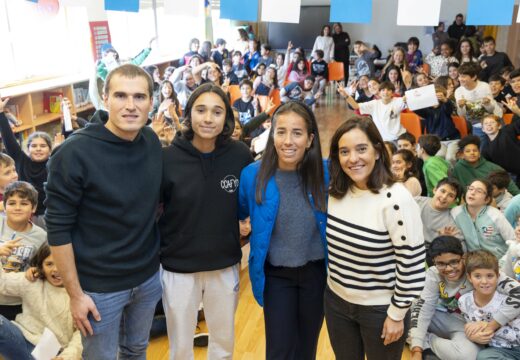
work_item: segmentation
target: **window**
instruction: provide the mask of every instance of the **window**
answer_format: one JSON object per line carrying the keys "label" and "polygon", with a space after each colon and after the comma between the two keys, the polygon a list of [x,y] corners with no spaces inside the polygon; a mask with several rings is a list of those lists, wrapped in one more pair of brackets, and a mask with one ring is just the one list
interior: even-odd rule
{"label": "window", "polygon": [[1,72],[0,85],[33,78],[44,77],[51,77],[81,73],[93,66],[90,43],[90,33],[86,9],[82,7],[61,7],[56,15],[42,13],[35,3],[22,0],[0,0],[0,45],[2,52],[0,63]]}

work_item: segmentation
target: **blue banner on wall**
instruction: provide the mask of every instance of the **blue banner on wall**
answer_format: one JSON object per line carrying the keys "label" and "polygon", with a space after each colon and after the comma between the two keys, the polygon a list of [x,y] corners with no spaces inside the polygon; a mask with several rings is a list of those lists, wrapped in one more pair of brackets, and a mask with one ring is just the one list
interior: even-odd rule
{"label": "blue banner on wall", "polygon": [[511,25],[513,21],[514,0],[495,0],[491,1],[487,0],[468,0],[468,5],[466,25]]}
{"label": "blue banner on wall", "polygon": [[105,0],[105,10],[118,11],[135,12],[139,12],[139,0]]}
{"label": "blue banner on wall", "polygon": [[372,0],[331,0],[330,17],[330,22],[351,23],[370,23],[372,19]]}
{"label": "blue banner on wall", "polygon": [[258,0],[220,0],[220,19],[227,19],[247,21],[258,21]]}

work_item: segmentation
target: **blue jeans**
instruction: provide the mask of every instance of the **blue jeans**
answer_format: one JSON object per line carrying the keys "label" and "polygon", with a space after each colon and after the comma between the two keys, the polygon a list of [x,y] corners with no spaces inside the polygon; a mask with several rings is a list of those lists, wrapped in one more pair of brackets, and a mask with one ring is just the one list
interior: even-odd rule
{"label": "blue jeans", "polygon": [[90,320],[94,334],[93,336],[82,337],[83,349],[83,360],[122,360],[126,359],[145,360],[151,326],[156,306],[162,295],[162,290],[159,271],[150,278],[140,285],[132,289],[109,293],[84,292],[93,299],[101,317],[101,321]]}
{"label": "blue jeans", "polygon": [[4,357],[7,360],[33,360],[31,353],[34,348],[32,344],[26,340],[20,329],[4,317],[5,316],[0,315],[0,355]]}

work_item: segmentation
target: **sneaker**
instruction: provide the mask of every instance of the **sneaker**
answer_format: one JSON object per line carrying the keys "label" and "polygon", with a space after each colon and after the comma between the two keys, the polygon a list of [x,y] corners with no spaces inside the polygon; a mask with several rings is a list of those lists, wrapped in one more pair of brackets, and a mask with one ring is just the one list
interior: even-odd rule
{"label": "sneaker", "polygon": [[199,326],[198,327],[197,325],[196,330],[194,337],[194,346],[197,347],[208,347],[209,335],[210,334],[202,332]]}

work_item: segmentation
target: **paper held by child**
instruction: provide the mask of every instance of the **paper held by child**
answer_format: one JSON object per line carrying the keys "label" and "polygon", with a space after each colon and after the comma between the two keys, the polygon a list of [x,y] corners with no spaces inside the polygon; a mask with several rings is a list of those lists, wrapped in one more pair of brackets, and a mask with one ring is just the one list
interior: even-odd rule
{"label": "paper held by child", "polygon": [[439,104],[435,90],[435,86],[433,84],[431,85],[425,86],[409,90],[405,92],[406,102],[409,109],[413,111],[416,110],[439,105]]}
{"label": "paper held by child", "polygon": [[49,329],[45,328],[40,340],[36,346],[31,354],[37,360],[50,360],[56,356],[60,350],[61,346],[58,340],[53,332]]}

